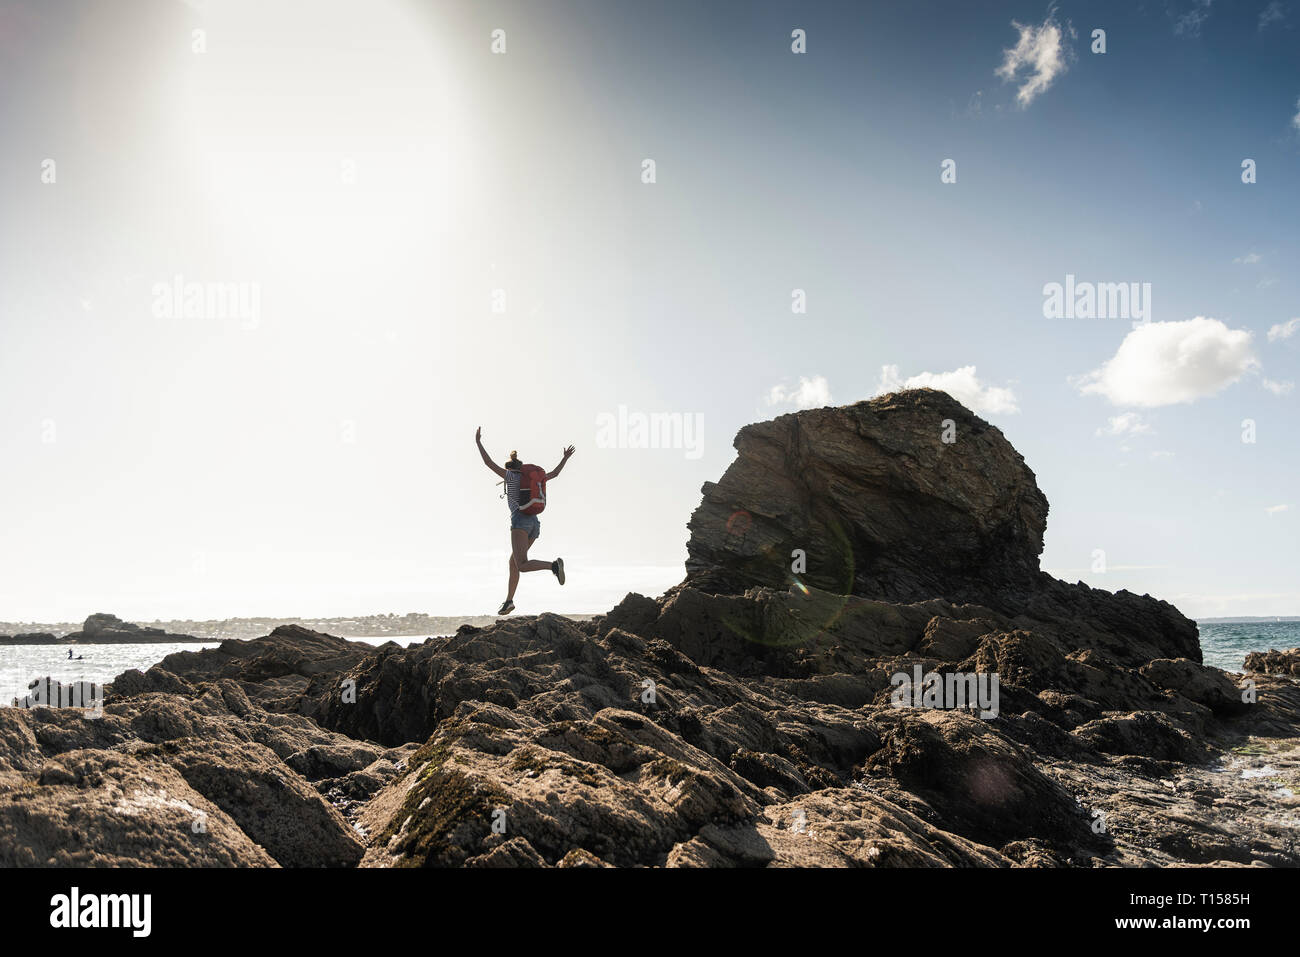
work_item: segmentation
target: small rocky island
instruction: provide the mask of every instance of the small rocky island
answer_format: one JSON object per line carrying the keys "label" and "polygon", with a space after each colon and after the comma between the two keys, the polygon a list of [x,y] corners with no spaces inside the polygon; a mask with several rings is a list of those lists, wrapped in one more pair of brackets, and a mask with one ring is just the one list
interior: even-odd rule
{"label": "small rocky island", "polygon": [[96,613],[87,617],[80,631],[58,636],[52,633],[28,633],[11,636],[0,635],[0,646],[9,645],[132,644],[141,643],[197,643],[207,640],[189,635],[168,633],[164,629],[140,625],[123,621],[114,615],[106,613]]}
{"label": "small rocky island", "polygon": [[[915,389],[844,407],[799,412],[740,430],[735,460],[690,517],[686,580],[659,598],[631,594],[606,614],[581,623],[552,614],[509,619],[407,647],[358,643],[290,625],[259,638],[173,654],[145,672],[125,672],[110,685],[99,719],[68,708],[0,709],[0,864],[27,866],[983,866],[1300,865],[1300,649],[1249,656],[1243,676],[1203,666],[1196,625],[1163,600],[1060,582],[1038,568],[1049,507],[1030,470],[1002,433],[941,392]],[[995,695],[994,701],[952,700],[966,678]]]}

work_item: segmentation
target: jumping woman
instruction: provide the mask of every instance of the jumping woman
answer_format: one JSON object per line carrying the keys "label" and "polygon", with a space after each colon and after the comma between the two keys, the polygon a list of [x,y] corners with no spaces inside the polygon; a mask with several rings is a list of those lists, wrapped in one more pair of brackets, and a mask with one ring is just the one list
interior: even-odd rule
{"label": "jumping woman", "polygon": [[[524,464],[518,459],[517,452],[512,451],[510,460],[502,467],[497,465],[488,454],[481,441],[481,426],[476,431],[476,444],[486,466],[503,479],[506,487],[506,498],[511,517],[511,543],[512,551],[510,559],[507,597],[498,611],[499,616],[508,614],[516,608],[513,599],[522,572],[551,570],[561,585],[565,582],[563,558],[558,558],[551,562],[528,558],[528,552],[532,544],[540,534],[540,522],[537,516],[520,512],[520,470]],[[561,461],[546,477],[547,482],[558,476],[575,449],[572,445],[564,449]]]}

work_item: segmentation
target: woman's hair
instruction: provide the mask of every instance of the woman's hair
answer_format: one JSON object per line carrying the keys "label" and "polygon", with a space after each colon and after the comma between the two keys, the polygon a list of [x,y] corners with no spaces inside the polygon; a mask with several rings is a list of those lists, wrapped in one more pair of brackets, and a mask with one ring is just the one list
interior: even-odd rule
{"label": "woman's hair", "polygon": [[510,459],[505,464],[505,468],[515,470],[520,469],[523,463],[518,459],[517,451],[513,450],[511,452]]}

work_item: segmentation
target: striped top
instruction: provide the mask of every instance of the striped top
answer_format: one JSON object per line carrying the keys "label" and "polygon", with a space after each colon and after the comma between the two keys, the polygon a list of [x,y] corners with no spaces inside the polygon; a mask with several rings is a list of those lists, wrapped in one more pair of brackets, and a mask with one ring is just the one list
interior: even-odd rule
{"label": "striped top", "polygon": [[520,492],[521,475],[519,471],[507,469],[505,475],[506,501],[512,517],[517,512]]}

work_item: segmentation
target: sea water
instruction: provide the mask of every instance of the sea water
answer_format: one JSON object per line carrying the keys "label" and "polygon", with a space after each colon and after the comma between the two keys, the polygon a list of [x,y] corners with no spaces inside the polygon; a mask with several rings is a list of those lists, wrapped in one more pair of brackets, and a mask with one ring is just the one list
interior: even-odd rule
{"label": "sea water", "polygon": [[[15,698],[23,698],[32,682],[48,676],[64,684],[85,680],[99,684],[109,683],[120,674],[131,669],[146,670],[170,654],[180,651],[194,651],[217,647],[221,642],[95,644],[87,643],[72,645],[0,645],[0,706],[10,706]],[[424,641],[427,636],[368,636],[348,638],[378,646],[390,640],[404,645]],[[73,652],[74,660],[67,659],[70,646]],[[79,654],[83,660],[75,660]]]}
{"label": "sea water", "polygon": [[[52,645],[0,645],[0,705],[9,706],[15,697],[22,698],[32,682],[48,676],[64,684],[80,681],[87,681],[101,684],[109,682],[124,671],[134,668],[143,671],[176,651],[216,647],[220,642],[191,643],[147,643]],[[68,660],[69,647],[77,655],[83,656],[83,660]]]}
{"label": "sea water", "polygon": [[1204,663],[1228,671],[1242,671],[1246,654],[1253,651],[1282,650],[1300,647],[1300,621],[1255,620],[1247,622],[1198,623]]}

